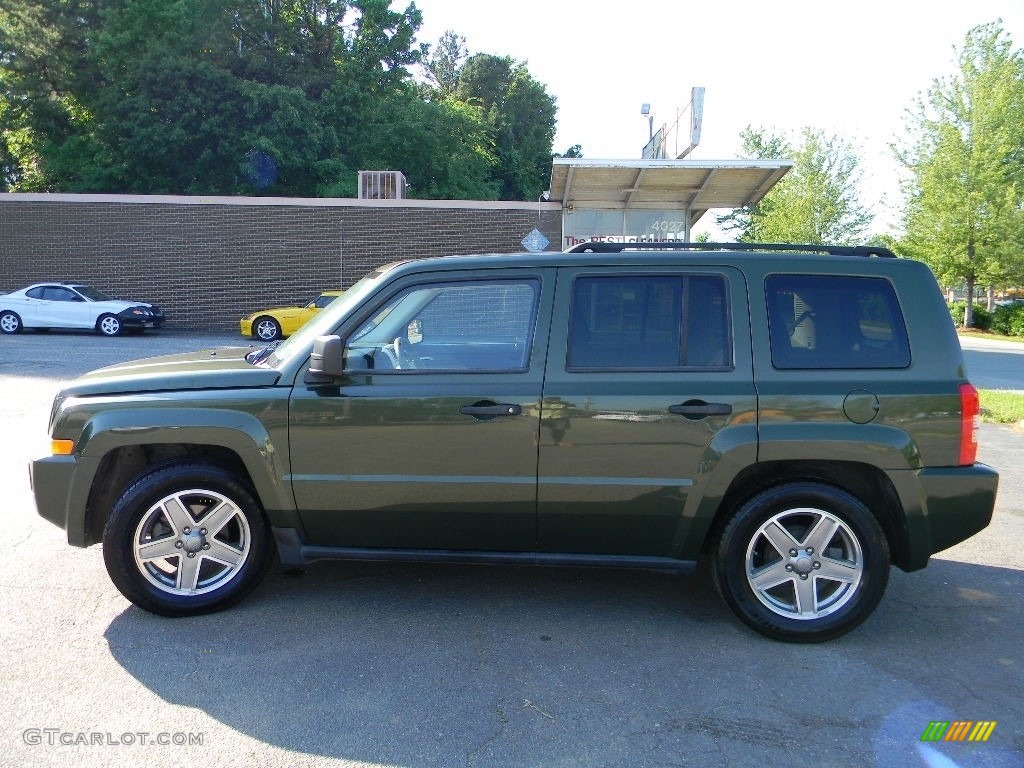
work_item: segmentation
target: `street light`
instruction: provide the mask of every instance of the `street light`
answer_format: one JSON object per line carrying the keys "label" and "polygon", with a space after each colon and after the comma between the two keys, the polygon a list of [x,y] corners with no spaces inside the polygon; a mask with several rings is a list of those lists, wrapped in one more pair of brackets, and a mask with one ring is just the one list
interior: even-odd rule
{"label": "street light", "polygon": [[643,103],[641,109],[641,115],[648,117],[649,127],[649,140],[653,139],[653,125],[654,117],[651,113],[650,103]]}

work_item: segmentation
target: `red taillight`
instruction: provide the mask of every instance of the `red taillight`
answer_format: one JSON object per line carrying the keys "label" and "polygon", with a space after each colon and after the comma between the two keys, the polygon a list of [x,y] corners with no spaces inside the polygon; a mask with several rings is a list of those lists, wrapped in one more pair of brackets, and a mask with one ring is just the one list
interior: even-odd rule
{"label": "red taillight", "polygon": [[980,421],[980,399],[977,389],[969,383],[960,384],[961,414],[961,432],[959,458],[959,465],[964,466],[975,464],[978,446],[977,441],[977,432]]}

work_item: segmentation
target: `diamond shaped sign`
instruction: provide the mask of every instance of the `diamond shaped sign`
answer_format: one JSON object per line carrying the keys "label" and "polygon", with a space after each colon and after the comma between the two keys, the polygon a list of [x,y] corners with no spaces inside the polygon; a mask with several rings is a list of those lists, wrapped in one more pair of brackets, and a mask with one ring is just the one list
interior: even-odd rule
{"label": "diamond shaped sign", "polygon": [[521,244],[530,252],[538,252],[542,251],[549,245],[550,241],[538,229],[534,228],[527,236],[522,239]]}

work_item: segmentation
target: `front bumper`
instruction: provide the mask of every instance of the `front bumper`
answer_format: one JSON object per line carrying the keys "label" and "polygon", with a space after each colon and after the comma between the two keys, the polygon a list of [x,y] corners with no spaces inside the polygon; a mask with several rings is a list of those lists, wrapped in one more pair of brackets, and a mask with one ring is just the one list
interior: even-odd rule
{"label": "front bumper", "polygon": [[153,308],[148,314],[140,314],[130,309],[118,313],[118,318],[124,327],[145,328],[161,328],[165,321],[165,316],[162,310],[158,308]]}
{"label": "front bumper", "polygon": [[[80,547],[85,546],[84,526],[80,519],[77,525],[70,519],[71,509],[70,500],[72,487],[79,461],[73,456],[48,456],[42,459],[37,459],[29,464],[29,482],[36,500],[36,509],[41,517],[68,531],[68,542]],[[76,526],[80,530],[74,537],[80,543],[72,542],[73,530]]]}
{"label": "front bumper", "polygon": [[76,484],[76,478],[81,478],[79,459],[74,456],[49,456],[32,461],[29,466],[30,483],[39,515],[66,531],[69,544],[84,547],[94,542],[88,541],[85,529],[85,513],[89,489],[79,489]]}

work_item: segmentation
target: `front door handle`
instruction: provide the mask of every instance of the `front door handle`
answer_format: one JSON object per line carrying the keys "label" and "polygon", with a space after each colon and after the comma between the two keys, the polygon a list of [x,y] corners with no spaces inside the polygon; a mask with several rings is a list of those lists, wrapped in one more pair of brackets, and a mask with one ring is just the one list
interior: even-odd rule
{"label": "front door handle", "polygon": [[488,419],[503,416],[517,416],[522,414],[522,408],[519,404],[507,403],[495,403],[491,401],[481,401],[470,405],[464,405],[459,408],[459,413],[463,415],[468,415],[480,419]]}
{"label": "front door handle", "polygon": [[732,408],[731,404],[725,403],[707,403],[703,401],[688,401],[682,404],[670,406],[668,409],[670,413],[683,416],[690,419],[697,419],[709,416],[724,416],[732,414]]}

